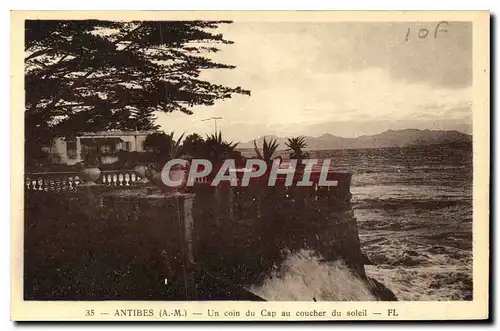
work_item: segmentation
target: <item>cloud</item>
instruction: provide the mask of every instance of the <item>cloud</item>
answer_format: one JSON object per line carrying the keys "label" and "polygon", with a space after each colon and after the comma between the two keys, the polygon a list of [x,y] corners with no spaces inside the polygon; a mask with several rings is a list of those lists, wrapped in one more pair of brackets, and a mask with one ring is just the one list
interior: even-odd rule
{"label": "cloud", "polygon": [[[429,23],[346,23],[324,24],[315,29],[320,31],[317,37],[320,41],[316,50],[311,53],[316,55],[317,70],[355,71],[374,67],[386,70],[395,78],[403,81],[428,83],[434,86],[459,88],[469,86],[472,81],[472,24],[465,22],[450,22],[445,24],[437,22]],[[425,38],[419,37],[419,31],[421,36],[428,34]]]}
{"label": "cloud", "polygon": [[[226,27],[224,31],[228,38],[235,40],[235,44],[227,47],[225,51],[220,53],[221,57],[237,61],[238,57],[246,59],[242,66],[259,67],[271,74],[285,70],[291,75],[298,66],[308,68],[313,72],[332,71],[356,71],[374,67],[385,69],[395,78],[411,82],[426,82],[443,87],[460,87],[469,86],[472,81],[472,22],[449,22],[445,23],[433,22],[420,23],[408,22],[367,23],[361,22],[285,23],[255,23],[235,23]],[[422,36],[427,32],[427,38],[418,37]]]}
{"label": "cloud", "polygon": [[223,116],[218,125],[229,140],[248,140],[267,134],[288,135],[332,133],[347,136],[370,134],[398,128],[431,128],[433,122],[435,127],[469,129],[471,120],[470,51],[470,23],[450,23],[444,32],[435,39],[420,40],[413,38],[405,41],[407,28],[417,31],[425,26],[430,29],[435,23],[422,24],[390,23],[237,23],[224,28],[224,35],[235,42],[214,55],[214,60],[238,66],[233,70],[213,70],[204,73],[202,77],[215,83],[243,87],[252,90],[251,97],[236,95],[232,99],[216,102],[215,106],[194,108],[194,115],[176,114],[161,115],[158,122],[167,130],[207,133],[214,131],[213,122],[202,122],[206,117]]}

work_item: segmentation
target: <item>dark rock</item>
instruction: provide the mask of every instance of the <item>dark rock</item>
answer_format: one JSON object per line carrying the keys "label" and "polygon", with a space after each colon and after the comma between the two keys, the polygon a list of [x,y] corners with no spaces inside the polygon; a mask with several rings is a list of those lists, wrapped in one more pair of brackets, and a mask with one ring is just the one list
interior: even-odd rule
{"label": "dark rock", "polygon": [[379,300],[382,301],[398,301],[398,300],[394,293],[383,284],[373,278],[368,277],[367,280],[370,287],[374,296]]}
{"label": "dark rock", "polygon": [[366,254],[362,253],[362,263],[365,265],[373,265],[376,263],[374,263],[368,258]]}

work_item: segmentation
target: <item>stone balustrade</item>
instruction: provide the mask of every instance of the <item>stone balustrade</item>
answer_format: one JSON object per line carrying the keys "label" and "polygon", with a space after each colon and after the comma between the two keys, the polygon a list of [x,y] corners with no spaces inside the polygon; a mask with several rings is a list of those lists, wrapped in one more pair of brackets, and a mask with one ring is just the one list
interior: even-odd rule
{"label": "stone balustrade", "polygon": [[[25,174],[25,186],[28,191],[45,191],[50,192],[73,191],[83,182],[76,172],[37,172],[35,173],[29,173]],[[133,170],[105,170],[107,171],[101,171],[100,177],[94,183],[109,186],[118,186],[129,187],[141,179],[140,177],[135,174]]]}

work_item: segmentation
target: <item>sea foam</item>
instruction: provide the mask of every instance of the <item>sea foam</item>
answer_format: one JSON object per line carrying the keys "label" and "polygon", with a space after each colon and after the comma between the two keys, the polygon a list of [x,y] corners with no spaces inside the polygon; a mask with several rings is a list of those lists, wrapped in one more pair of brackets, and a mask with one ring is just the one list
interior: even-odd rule
{"label": "sea foam", "polygon": [[302,249],[295,253],[287,253],[285,259],[278,268],[271,273],[264,281],[261,285],[251,287],[252,291],[266,300],[275,301],[369,301],[376,300],[367,284],[356,276],[340,261],[332,262],[326,262],[317,253],[312,250]]}

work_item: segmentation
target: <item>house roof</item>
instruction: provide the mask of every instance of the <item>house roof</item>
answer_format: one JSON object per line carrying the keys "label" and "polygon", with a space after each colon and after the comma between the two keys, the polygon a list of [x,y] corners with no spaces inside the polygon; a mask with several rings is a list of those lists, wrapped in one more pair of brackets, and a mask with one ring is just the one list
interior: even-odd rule
{"label": "house roof", "polygon": [[94,140],[97,138],[100,142],[104,141],[111,142],[122,142],[123,140],[122,138],[114,136],[113,137],[107,136],[82,136],[79,138],[83,140],[82,141]]}
{"label": "house roof", "polygon": [[114,136],[112,137],[121,136],[146,136],[157,131],[152,130],[146,131],[134,131],[112,130],[108,130],[108,131],[86,132],[80,134],[79,137],[101,137]]}

